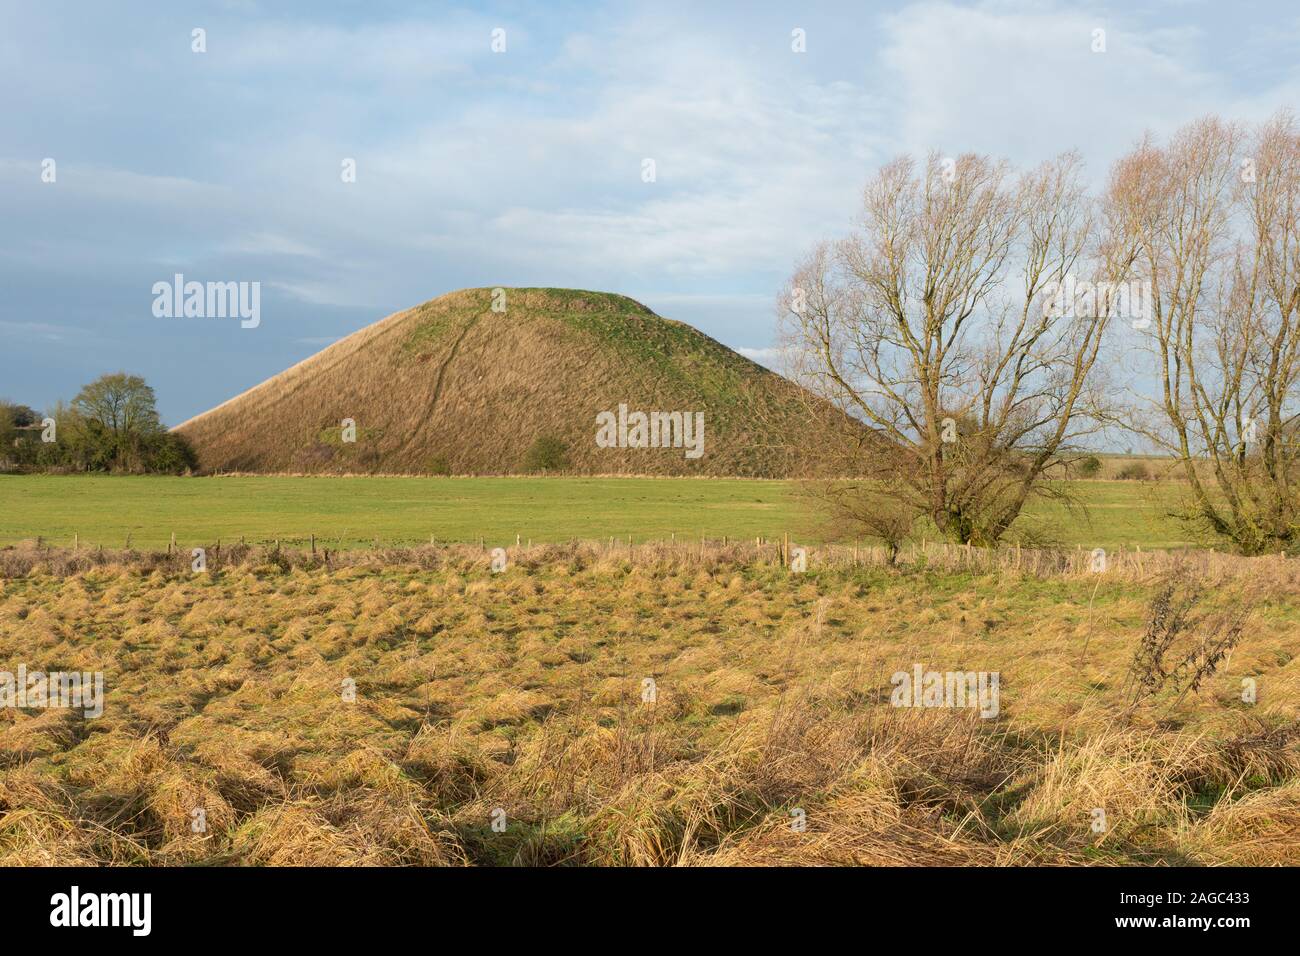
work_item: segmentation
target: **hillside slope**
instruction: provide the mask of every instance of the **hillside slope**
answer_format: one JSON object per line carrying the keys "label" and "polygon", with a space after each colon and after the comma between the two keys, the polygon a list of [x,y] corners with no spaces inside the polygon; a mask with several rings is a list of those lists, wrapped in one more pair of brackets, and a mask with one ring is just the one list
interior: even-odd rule
{"label": "hillside slope", "polygon": [[[853,427],[827,407],[810,412],[806,392],[687,325],[663,318],[624,296],[575,290],[507,289],[504,312],[493,312],[491,289],[457,291],[376,322],[269,380],[177,427],[194,445],[204,472],[424,474],[448,469],[455,474],[509,474],[524,471],[529,449],[542,437],[562,443],[569,473],[587,474],[720,475],[783,477],[799,473],[799,448],[826,438],[828,430]],[[703,413],[703,453],[689,458],[688,447],[601,447],[597,440],[599,413],[615,418],[622,403],[630,416],[629,443],[637,438],[635,411]]]}

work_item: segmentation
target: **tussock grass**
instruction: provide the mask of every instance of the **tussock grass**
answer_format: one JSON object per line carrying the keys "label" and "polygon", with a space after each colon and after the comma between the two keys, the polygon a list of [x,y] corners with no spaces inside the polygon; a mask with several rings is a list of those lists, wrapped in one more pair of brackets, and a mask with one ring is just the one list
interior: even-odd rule
{"label": "tussock grass", "polygon": [[[813,549],[808,574],[790,575],[780,563],[779,546],[578,544],[511,549],[509,569],[494,576],[485,550],[466,546],[333,553],[222,546],[198,575],[180,555],[19,548],[0,551],[0,668],[103,670],[107,688],[102,718],[55,710],[0,710],[0,863],[135,865],[919,865],[1300,863],[1299,601],[1292,561],[1200,555],[1124,554],[1097,576],[1077,552],[985,553],[940,547],[905,552],[896,568],[871,549]],[[1212,610],[1253,607],[1240,643],[1195,694],[1160,693],[1134,709],[1122,689],[1153,598],[1170,576],[1199,583]],[[984,721],[972,711],[891,707],[891,675],[919,663],[929,670],[996,670],[1001,676],[1000,713]],[[1239,699],[1244,676],[1257,682],[1258,703]],[[1095,809],[1105,810],[1106,830],[1092,829]]]}

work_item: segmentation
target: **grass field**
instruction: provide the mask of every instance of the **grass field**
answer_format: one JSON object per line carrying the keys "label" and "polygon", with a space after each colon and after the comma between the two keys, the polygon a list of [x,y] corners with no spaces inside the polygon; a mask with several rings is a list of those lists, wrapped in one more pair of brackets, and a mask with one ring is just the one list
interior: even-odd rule
{"label": "grass field", "polygon": [[[103,672],[102,715],[31,707],[0,710],[0,864],[711,864],[1300,864],[1300,574],[1294,561],[1150,554],[1105,574],[960,571],[960,556],[892,569],[831,562],[819,551],[807,574],[793,575],[751,546],[610,549],[567,545],[523,549],[496,575],[478,547],[427,548],[403,555],[354,551],[330,568],[302,553],[230,547],[207,573],[190,574],[187,555],[91,555],[23,548],[0,553],[0,660],[48,670]],[[1187,641],[1207,633],[1199,619],[1250,606],[1241,640],[1194,694],[1168,688],[1133,706],[1125,682],[1162,578],[1206,587]],[[997,712],[891,706],[891,675],[915,667],[1000,674]],[[1243,701],[1244,679],[1258,686],[1258,700]]]}
{"label": "grass field", "polygon": [[[199,478],[81,476],[0,476],[0,544],[36,538],[67,546],[77,534],[81,544],[121,548],[130,534],[133,547],[165,546],[174,532],[181,547],[240,540],[301,545],[314,533],[321,545],[337,548],[429,542],[484,542],[489,545],[513,544],[517,535],[536,543],[632,536],[635,541],[707,536],[710,540],[772,538],[787,532],[806,542],[819,542],[827,537],[789,482],[727,479],[584,478],[236,477]],[[1064,546],[1170,548],[1191,544],[1186,531],[1166,514],[1171,493],[1168,483],[1080,481],[1070,483],[1083,507],[1072,512],[1057,504],[1038,505],[1027,520]]]}

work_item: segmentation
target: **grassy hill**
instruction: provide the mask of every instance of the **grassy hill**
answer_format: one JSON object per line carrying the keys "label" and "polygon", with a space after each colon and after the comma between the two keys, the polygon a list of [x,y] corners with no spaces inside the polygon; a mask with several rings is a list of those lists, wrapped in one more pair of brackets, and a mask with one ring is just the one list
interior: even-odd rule
{"label": "grassy hill", "polygon": [[[507,289],[504,312],[493,312],[492,289],[471,289],[452,293],[379,321],[177,428],[194,443],[204,472],[419,474],[446,472],[476,476],[529,472],[529,452],[541,438],[562,445],[567,472],[582,474],[713,475],[784,477],[796,473],[797,450],[847,421],[829,410],[810,414],[805,392],[686,324],[662,318],[630,298],[606,293],[549,289]],[[683,448],[600,448],[596,441],[598,413],[615,412],[622,403],[631,411],[703,412],[705,428],[702,456],[688,459]],[[355,441],[343,426],[345,418],[355,422]]]}

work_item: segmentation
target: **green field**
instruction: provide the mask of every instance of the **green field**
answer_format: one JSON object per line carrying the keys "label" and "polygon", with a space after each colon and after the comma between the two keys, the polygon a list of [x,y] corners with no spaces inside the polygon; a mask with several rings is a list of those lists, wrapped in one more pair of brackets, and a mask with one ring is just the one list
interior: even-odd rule
{"label": "green field", "polygon": [[[245,538],[249,544],[279,539],[285,546],[303,544],[312,533],[323,547],[346,547],[426,543],[430,540],[513,544],[516,535],[534,543],[632,536],[635,541],[678,538],[774,538],[785,532],[812,543],[827,537],[801,501],[792,482],[737,479],[574,478],[202,477],[0,476],[0,545],[39,537],[57,546],[71,544],[76,534],[82,545],[123,546],[129,533],[133,547],[164,547],[173,533],[182,547]],[[1057,504],[1038,506],[1027,520],[1064,546],[1169,548],[1193,543],[1180,525],[1166,514],[1171,493],[1164,483],[1081,481],[1071,485],[1084,507],[1071,511]]]}

